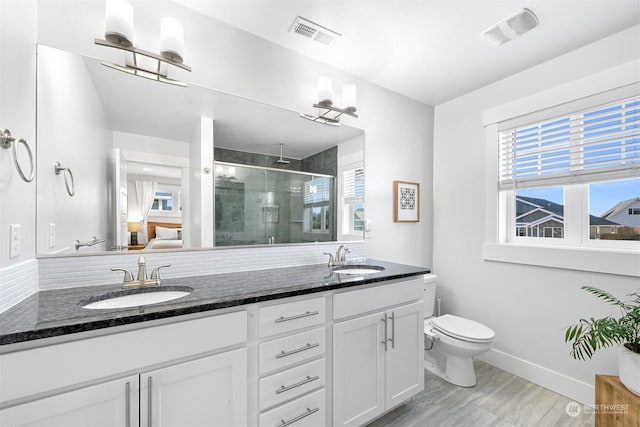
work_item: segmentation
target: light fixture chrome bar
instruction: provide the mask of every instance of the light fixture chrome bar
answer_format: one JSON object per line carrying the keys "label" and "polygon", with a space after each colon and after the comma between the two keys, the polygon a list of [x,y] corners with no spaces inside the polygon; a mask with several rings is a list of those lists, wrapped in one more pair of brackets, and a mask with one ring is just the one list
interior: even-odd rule
{"label": "light fixture chrome bar", "polygon": [[125,66],[119,65],[104,61],[101,61],[101,64],[105,66],[119,71],[138,76],[152,80],[160,82],[174,85],[182,87],[187,87],[187,84],[181,81],[171,79],[163,75],[152,72],[139,68],[126,65]]}
{"label": "light fixture chrome bar", "polygon": [[315,122],[327,125],[338,127],[342,125],[336,120],[327,117],[319,116],[314,116],[304,113],[300,113],[300,117]]}
{"label": "light fixture chrome bar", "polygon": [[190,72],[192,71],[191,67],[186,65],[179,62],[174,61],[163,56],[141,49],[137,48],[134,46],[129,47],[125,46],[105,40],[95,38],[95,44],[119,49],[127,51],[133,53],[135,58],[136,53],[137,54],[163,62],[175,66],[184,70]]}
{"label": "light fixture chrome bar", "polygon": [[332,119],[336,120],[343,114],[345,114],[355,118],[359,118],[357,114],[355,114],[355,109],[349,108],[342,109],[334,106],[328,103],[320,103],[316,104],[313,104],[314,109],[315,108],[328,110],[321,115],[324,116],[330,112],[328,111],[333,111],[339,113]]}

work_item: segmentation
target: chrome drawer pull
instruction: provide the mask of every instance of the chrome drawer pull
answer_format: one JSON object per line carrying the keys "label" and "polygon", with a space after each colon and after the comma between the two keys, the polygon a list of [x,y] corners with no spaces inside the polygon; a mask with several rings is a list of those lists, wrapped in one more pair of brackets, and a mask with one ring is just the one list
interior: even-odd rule
{"label": "chrome drawer pull", "polygon": [[288,421],[286,421],[282,419],[280,424],[277,425],[277,427],[285,427],[290,425],[320,410],[319,406],[318,408],[311,409],[307,408],[306,412]]}
{"label": "chrome drawer pull", "polygon": [[284,317],[282,316],[274,321],[276,322],[274,323],[279,323],[297,319],[312,316],[317,315],[320,313],[318,311],[314,311],[310,312],[311,311],[306,311],[305,313],[292,316],[288,317]]}
{"label": "chrome drawer pull", "polygon": [[304,351],[314,348],[319,347],[320,343],[316,343],[312,344],[308,343],[306,345],[300,348],[286,352],[284,350],[279,353],[275,356],[278,359],[285,357]]}
{"label": "chrome drawer pull", "polygon": [[275,393],[278,394],[282,393],[303,385],[314,381],[319,380],[320,376],[316,376],[312,377],[308,376],[306,378],[302,380],[297,383],[287,386],[281,385],[281,388],[276,390]]}

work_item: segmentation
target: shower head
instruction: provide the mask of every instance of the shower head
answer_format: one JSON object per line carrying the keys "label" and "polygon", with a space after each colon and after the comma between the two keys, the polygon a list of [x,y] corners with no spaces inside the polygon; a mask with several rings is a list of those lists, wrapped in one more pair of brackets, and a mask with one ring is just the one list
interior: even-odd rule
{"label": "shower head", "polygon": [[291,162],[283,159],[283,145],[285,145],[281,142],[280,144],[279,142],[280,148],[280,158],[276,160],[276,163],[281,164],[288,164]]}

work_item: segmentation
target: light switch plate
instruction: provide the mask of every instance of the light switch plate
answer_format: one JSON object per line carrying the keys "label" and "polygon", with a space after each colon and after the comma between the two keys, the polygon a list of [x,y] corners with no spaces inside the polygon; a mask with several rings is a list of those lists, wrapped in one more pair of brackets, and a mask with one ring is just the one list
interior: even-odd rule
{"label": "light switch plate", "polygon": [[14,258],[19,256],[21,251],[21,225],[17,224],[10,224],[10,258]]}

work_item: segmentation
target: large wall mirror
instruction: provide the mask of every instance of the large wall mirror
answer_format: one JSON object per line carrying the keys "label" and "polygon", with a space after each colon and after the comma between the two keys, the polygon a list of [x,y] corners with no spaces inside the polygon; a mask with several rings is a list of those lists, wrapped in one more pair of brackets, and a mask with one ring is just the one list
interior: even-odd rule
{"label": "large wall mirror", "polygon": [[64,256],[110,252],[196,249],[218,246],[261,245],[331,241],[362,240],[364,225],[364,136],[362,130],[347,126],[333,127],[301,119],[296,112],[197,86],[179,87],[134,76],[103,66],[99,60],[41,45],[38,49],[37,116],[37,256]]}

